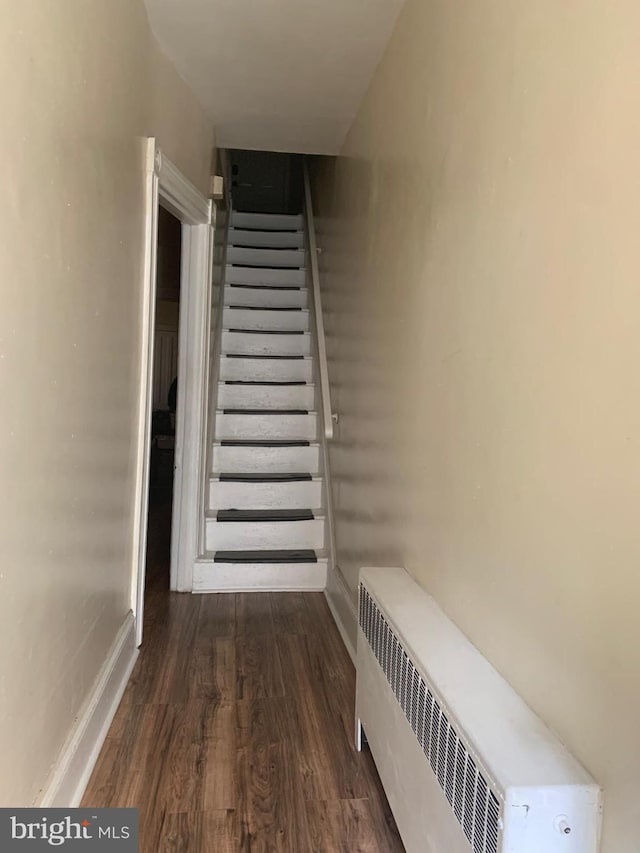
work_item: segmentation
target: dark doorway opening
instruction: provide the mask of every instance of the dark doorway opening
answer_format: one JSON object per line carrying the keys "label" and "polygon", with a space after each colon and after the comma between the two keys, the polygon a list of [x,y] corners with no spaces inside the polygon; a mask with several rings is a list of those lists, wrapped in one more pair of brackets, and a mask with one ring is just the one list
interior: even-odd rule
{"label": "dark doorway opening", "polygon": [[177,396],[177,379],[181,272],[182,228],[180,221],[161,206],[158,213],[158,234],[157,257],[154,360],[153,367],[153,402],[146,570],[146,595],[153,595],[155,591],[168,591],[170,584],[170,567],[175,445],[175,419]]}
{"label": "dark doorway opening", "polygon": [[302,210],[304,189],[303,176],[303,155],[269,152],[241,150],[231,150],[229,154],[231,171],[233,206],[236,211],[245,212],[288,214],[297,214]]}

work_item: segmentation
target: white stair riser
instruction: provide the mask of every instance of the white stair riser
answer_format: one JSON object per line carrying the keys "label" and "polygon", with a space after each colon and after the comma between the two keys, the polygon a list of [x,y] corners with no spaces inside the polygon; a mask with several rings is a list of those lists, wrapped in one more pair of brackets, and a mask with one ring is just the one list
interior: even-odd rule
{"label": "white stair riser", "polygon": [[214,444],[212,466],[213,473],[290,473],[305,472],[314,473],[319,470],[319,445],[284,447],[251,447],[225,446],[218,444]]}
{"label": "white stair riser", "polygon": [[304,245],[304,231],[254,231],[237,228],[229,228],[228,245],[250,247],[283,248],[302,248]]}
{"label": "white stair riser", "polygon": [[246,305],[268,307],[307,307],[307,288],[300,290],[273,290],[267,287],[242,287],[226,285],[224,293],[224,305]]}
{"label": "white stair riser", "polygon": [[241,228],[267,230],[301,230],[303,227],[303,219],[302,215],[252,213],[244,212],[232,211],[230,225],[234,228]]}
{"label": "white stair riser", "polygon": [[227,385],[220,382],[218,390],[218,408],[287,409],[301,409],[314,410],[315,390],[314,385],[302,386],[238,385]]}
{"label": "white stair riser", "polygon": [[216,563],[212,561],[199,561],[194,565],[193,586],[194,592],[280,591],[321,591],[325,589],[327,577],[327,559],[322,559],[315,563],[246,564],[226,563]]}
{"label": "white stair riser", "polygon": [[309,310],[267,310],[257,310],[246,308],[227,307],[223,311],[223,323],[226,328],[253,329],[278,330],[296,330],[309,331]]}
{"label": "white stair riser", "polygon": [[289,335],[285,334],[263,334],[247,333],[240,331],[231,331],[227,329],[222,332],[222,353],[229,353],[255,355],[311,355],[311,345],[309,333]]}
{"label": "white stair riser", "polygon": [[213,480],[209,481],[209,509],[304,509],[322,506],[322,481],[318,478],[314,480],[299,481],[255,483]]}
{"label": "white stair riser", "polygon": [[306,521],[243,522],[243,521],[222,522],[212,519],[206,519],[206,550],[222,550],[322,549],[324,545],[325,520],[321,517]]}
{"label": "white stair riser", "polygon": [[246,284],[275,286],[305,286],[306,280],[306,271],[302,269],[283,268],[279,269],[262,268],[235,266],[228,264],[225,271],[225,282],[231,284],[235,283]]}
{"label": "white stair riser", "polygon": [[227,251],[227,262],[236,265],[250,265],[254,267],[281,267],[300,268],[304,266],[304,250],[298,249],[285,249],[247,248],[228,246]]}
{"label": "white stair riser", "polygon": [[220,369],[220,380],[270,381],[311,381],[313,372],[312,358],[308,357],[301,359],[274,359],[233,358],[222,355]]}
{"label": "white stair riser", "polygon": [[291,414],[267,414],[263,415],[247,414],[229,414],[218,411],[216,415],[216,439],[274,439],[293,440],[298,439],[315,440],[317,435],[317,412],[303,415]]}

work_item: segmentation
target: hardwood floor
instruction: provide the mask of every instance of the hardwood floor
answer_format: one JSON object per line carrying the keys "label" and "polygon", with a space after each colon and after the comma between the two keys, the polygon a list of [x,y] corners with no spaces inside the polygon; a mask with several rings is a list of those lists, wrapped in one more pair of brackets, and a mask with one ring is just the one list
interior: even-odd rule
{"label": "hardwood floor", "polygon": [[152,516],[144,642],[134,673],[109,733],[82,804],[90,807],[135,806],[140,809],[141,853],[261,853],[269,851],[343,853],[400,853],[402,846],[369,752],[356,753],[353,744],[354,671],[322,594],[272,594],[180,595],[167,592],[167,524],[158,523],[163,510],[156,507]]}

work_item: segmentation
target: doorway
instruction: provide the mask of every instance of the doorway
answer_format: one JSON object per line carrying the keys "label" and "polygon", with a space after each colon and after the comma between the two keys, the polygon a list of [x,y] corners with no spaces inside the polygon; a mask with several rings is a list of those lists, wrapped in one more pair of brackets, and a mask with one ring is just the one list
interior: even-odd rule
{"label": "doorway", "polygon": [[204,475],[206,421],[210,334],[212,251],[212,203],[199,192],[162,153],[154,138],[145,140],[146,175],[145,250],[141,315],[140,404],[134,503],[134,540],[131,589],[131,608],[135,617],[137,646],[141,645],[143,633],[149,507],[152,470],[156,460],[152,460],[152,442],[154,435],[154,403],[161,399],[162,394],[155,398],[156,298],[158,293],[159,235],[161,218],[166,220],[169,230],[177,227],[165,216],[170,215],[178,221],[180,230],[179,301],[177,364],[177,386],[174,427],[171,515],[169,589],[177,591],[192,591],[193,564],[201,549],[203,518],[201,511]]}
{"label": "doorway", "polygon": [[147,596],[168,591],[170,587],[170,576],[172,513],[176,437],[177,382],[180,340],[179,329],[181,278],[182,226],[177,217],[160,205],[158,211],[155,320],[154,334],[153,391],[147,531],[147,546],[145,587]]}

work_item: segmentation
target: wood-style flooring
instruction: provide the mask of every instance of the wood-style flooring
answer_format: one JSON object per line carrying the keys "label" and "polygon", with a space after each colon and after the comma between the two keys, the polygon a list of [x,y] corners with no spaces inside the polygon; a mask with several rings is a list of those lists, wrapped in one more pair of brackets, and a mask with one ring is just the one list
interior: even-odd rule
{"label": "wood-style flooring", "polygon": [[140,809],[141,853],[261,853],[269,851],[343,853],[400,853],[403,849],[369,752],[356,753],[353,745],[355,673],[322,594],[273,594],[179,595],[167,591],[167,506],[152,508],[144,642],[138,662],[100,756],[82,804],[95,807],[134,806]]}

